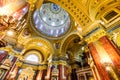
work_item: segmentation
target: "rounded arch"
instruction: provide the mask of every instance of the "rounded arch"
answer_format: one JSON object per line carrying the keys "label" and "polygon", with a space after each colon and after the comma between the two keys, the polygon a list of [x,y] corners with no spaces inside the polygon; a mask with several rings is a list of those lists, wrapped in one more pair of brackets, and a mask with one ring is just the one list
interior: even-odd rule
{"label": "rounded arch", "polygon": [[24,55],[25,52],[28,51],[32,50],[36,50],[40,52],[44,59],[44,61],[43,62],[47,60],[48,57],[54,53],[53,45],[47,40],[43,38],[37,37],[33,37],[35,38],[31,38],[25,41],[24,44],[23,44],[25,49],[23,50],[21,54]]}
{"label": "rounded arch", "polygon": [[41,62],[45,59],[44,58],[41,52],[37,50],[28,50],[30,51],[26,51],[24,55],[24,59],[29,62],[30,61],[31,62],[35,62],[41,64],[39,63],[43,63]]}
{"label": "rounded arch", "polygon": [[60,53],[66,53],[67,47],[68,47],[70,42],[74,40],[75,38],[80,37],[81,38],[76,32],[74,33],[75,32],[72,33],[64,39],[62,44],[61,45],[60,49]]}

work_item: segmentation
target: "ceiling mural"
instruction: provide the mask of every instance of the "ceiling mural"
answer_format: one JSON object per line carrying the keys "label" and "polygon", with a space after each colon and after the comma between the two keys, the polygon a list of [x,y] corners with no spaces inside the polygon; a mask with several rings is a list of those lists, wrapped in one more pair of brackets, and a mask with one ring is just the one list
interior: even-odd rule
{"label": "ceiling mural", "polygon": [[35,11],[33,17],[35,25],[35,29],[36,28],[42,33],[48,36],[53,37],[58,37],[66,33],[70,27],[70,17],[68,13],[63,9],[59,6],[53,3],[46,3],[44,4],[43,4],[41,8]]}

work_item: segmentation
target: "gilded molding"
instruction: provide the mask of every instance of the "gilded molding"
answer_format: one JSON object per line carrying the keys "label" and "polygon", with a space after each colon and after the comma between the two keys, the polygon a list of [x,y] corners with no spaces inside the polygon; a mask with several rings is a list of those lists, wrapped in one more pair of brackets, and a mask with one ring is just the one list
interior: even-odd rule
{"label": "gilded molding", "polygon": [[[88,16],[87,9],[86,11],[82,4],[81,2],[81,6],[79,2],[78,4],[78,1],[74,0],[47,0],[53,2],[61,6],[63,7],[61,8],[63,8],[67,11],[72,15],[73,18],[74,16],[75,21],[79,23],[82,27],[83,29],[83,27],[87,27],[92,21]],[[64,3],[64,4],[63,5],[63,3]]]}
{"label": "gilded molding", "polygon": [[45,65],[41,66],[38,66],[38,70],[42,70],[47,69],[47,66]]}
{"label": "gilded molding", "polygon": [[16,66],[21,67],[22,66],[22,62],[18,62],[20,61],[16,62]]}
{"label": "gilded molding", "polygon": [[27,1],[30,5],[30,11],[33,11],[35,7],[35,4],[37,0],[27,0]]}
{"label": "gilded molding", "polygon": [[105,31],[102,29],[100,29],[90,35],[89,37],[85,38],[85,40],[89,45],[89,43],[97,41],[97,40],[103,36],[107,35]]}
{"label": "gilded molding", "polygon": [[48,65],[63,65],[67,66],[69,65],[65,62],[67,61],[58,60],[60,61],[54,61],[49,63]]}

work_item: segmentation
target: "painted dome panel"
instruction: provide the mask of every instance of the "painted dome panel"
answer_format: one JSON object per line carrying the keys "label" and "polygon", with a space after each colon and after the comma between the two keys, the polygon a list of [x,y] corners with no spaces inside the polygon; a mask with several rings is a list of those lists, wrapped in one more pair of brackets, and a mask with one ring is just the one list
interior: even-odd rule
{"label": "painted dome panel", "polygon": [[68,13],[63,9],[59,6],[53,3],[45,3],[47,4],[43,4],[41,8],[35,11],[33,16],[35,27],[36,28],[42,33],[48,36],[54,37],[58,37],[62,35],[67,32],[70,27],[70,18]]}

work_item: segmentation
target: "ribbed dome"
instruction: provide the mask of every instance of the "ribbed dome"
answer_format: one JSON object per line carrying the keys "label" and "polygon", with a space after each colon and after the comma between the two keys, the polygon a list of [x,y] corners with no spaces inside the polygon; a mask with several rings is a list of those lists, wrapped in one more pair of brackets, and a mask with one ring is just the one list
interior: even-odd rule
{"label": "ribbed dome", "polygon": [[35,11],[33,17],[35,25],[35,29],[36,28],[42,33],[48,36],[54,37],[58,37],[64,34],[65,33],[66,33],[70,26],[70,18],[67,12],[59,6],[53,3],[46,3],[45,5],[44,3],[40,9]]}

